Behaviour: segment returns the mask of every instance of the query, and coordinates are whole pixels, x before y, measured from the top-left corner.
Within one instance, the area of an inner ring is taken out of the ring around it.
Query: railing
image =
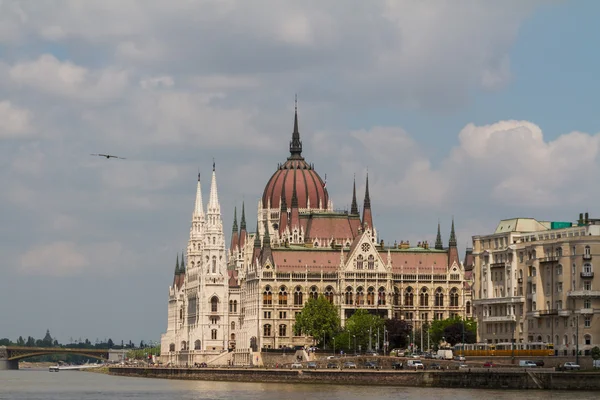
[[[558,314],[558,310],[556,309],[547,309],[545,310],[540,310],[540,315],[544,316],[549,315],[556,315]]]
[[[497,263],[492,263],[490,264],[490,268],[504,268],[506,264],[505,262],[495,262]]]
[[[585,271],[580,273],[581,278],[593,278],[594,276],[594,272],[590,271]]]
[[[482,319],[486,322],[509,322],[516,321],[516,316],[514,315],[507,315],[503,316],[487,316]]]
[[[567,296],[572,297],[600,297],[600,290],[576,290],[574,291],[569,291],[567,292]]]
[[[590,254],[585,254],[585,252],[582,256],[584,260],[590,260],[592,259],[592,255]]]
[[[539,259],[540,263],[550,262],[554,262],[558,261],[558,257],[556,256],[548,256]]]

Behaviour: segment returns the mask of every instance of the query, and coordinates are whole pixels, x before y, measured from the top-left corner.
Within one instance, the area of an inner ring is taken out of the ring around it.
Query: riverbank
[[[117,376],[141,377],[169,379],[219,381],[277,383],[295,383],[353,385],[367,385],[448,388],[505,389],[523,390],[527,389],[560,390],[600,390],[600,372],[559,372],[551,370],[497,369],[472,368],[468,370],[446,371],[407,371],[365,370],[294,370],[250,368],[149,368],[127,367],[108,367],[109,374]]]

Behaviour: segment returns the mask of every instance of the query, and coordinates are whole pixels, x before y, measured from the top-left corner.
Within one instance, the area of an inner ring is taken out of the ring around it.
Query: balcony
[[[586,272],[581,272],[580,274],[581,278],[593,278],[594,276],[594,272],[590,271]]]
[[[558,312],[558,316],[565,317],[571,316],[572,312],[571,310],[563,309],[559,309]]]
[[[580,310],[580,314],[587,315],[594,314],[594,309],[592,308],[583,308]]]
[[[567,292],[567,296],[572,297],[600,297],[600,290],[576,290],[574,291],[569,291]]]
[[[558,315],[558,310],[556,309],[548,309],[544,310],[540,310],[540,316]]]
[[[526,315],[529,319],[529,317],[538,318],[540,317],[540,312],[538,311],[533,311],[531,312],[527,312]]]
[[[523,303],[525,300],[523,296],[517,296],[513,297],[504,297],[492,298],[478,299],[474,300],[474,304],[477,305],[503,304],[514,304]]]
[[[516,321],[516,316],[514,315],[508,315],[504,316],[484,316],[483,319],[484,322],[512,322]]]
[[[491,263],[490,265],[490,269],[495,268],[503,268],[507,265],[506,264],[505,262],[497,262],[495,263]]]
[[[549,257],[544,257],[539,259],[540,263],[558,262],[558,257],[556,256],[547,256]]]
[[[583,254],[582,256],[584,260],[590,260],[592,259],[592,255],[590,254]]]

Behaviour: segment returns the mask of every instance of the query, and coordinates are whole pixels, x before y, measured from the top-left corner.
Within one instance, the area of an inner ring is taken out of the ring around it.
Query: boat
[[[59,366],[57,365],[55,366],[50,366],[49,368],[49,372],[59,372],[60,370]]]

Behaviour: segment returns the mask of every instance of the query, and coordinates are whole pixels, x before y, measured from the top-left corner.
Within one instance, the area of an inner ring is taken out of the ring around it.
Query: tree
[[[108,345],[109,350],[111,348],[113,348],[114,344],[111,338],[109,338],[107,343]]]
[[[313,339],[322,340],[323,337],[330,338],[334,336],[340,329],[340,319],[336,307],[331,303],[321,294],[317,299],[311,298],[305,305],[300,314],[297,313],[294,328],[295,335],[305,334],[313,337]]]
[[[596,346],[591,349],[591,355],[594,360],[596,360],[600,359],[600,347]]]
[[[400,348],[406,348],[408,345],[408,337],[411,333],[411,327],[405,320],[395,319],[389,319],[385,321],[385,326],[387,330],[387,334],[389,343],[389,349]]]
[[[366,309],[358,309],[346,322],[345,329],[352,338],[352,341],[356,340],[356,346],[359,346],[363,349],[367,350],[370,342],[372,346],[373,346],[377,337],[373,335],[378,331],[383,332],[384,324],[384,320],[379,316],[371,314]]]
[[[35,340],[32,336],[28,336],[28,337],[27,341],[25,345],[28,347],[35,347],[36,343],[35,344]]]
[[[3,338],[1,339],[0,340],[0,346],[10,346],[12,344],[10,340],[7,338]]]
[[[22,336],[19,336],[18,340],[17,341],[17,345],[20,346],[25,346],[25,341]]]
[[[455,317],[442,320],[436,320],[431,323],[430,334],[431,341],[436,345],[444,340],[452,345],[462,342],[462,338],[463,320],[459,317]],[[476,339],[477,324],[474,319],[464,319],[465,341],[467,343],[475,343]],[[451,341],[445,329],[452,325],[456,325],[458,326],[448,330],[448,334],[453,335]],[[460,331],[460,335],[456,337],[456,330]]]

